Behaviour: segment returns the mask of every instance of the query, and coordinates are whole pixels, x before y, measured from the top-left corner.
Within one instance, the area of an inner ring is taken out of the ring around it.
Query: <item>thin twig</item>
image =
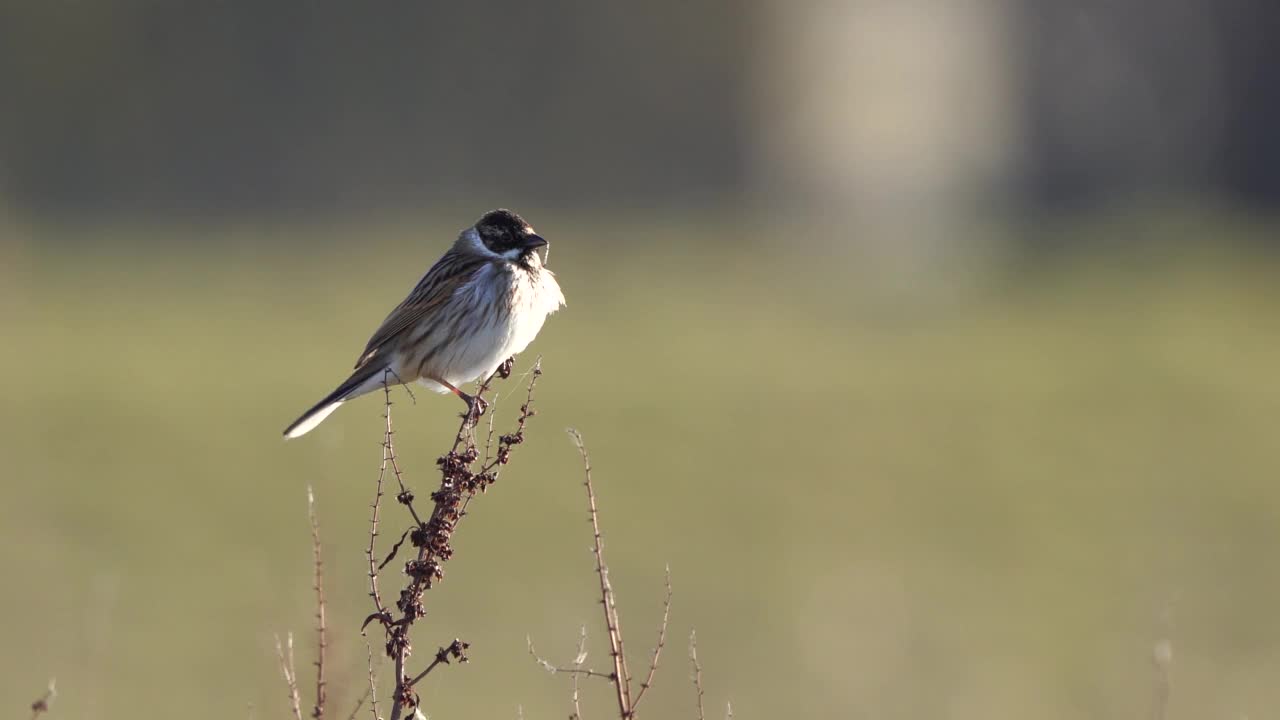
[[[369,699],[372,715],[375,720],[382,720],[378,712],[376,682],[372,647],[369,643],[366,636],[365,644],[366,644],[368,663],[368,686],[365,697]],[[357,704],[348,720],[353,720],[361,705],[363,698]]]
[[[392,440],[394,433],[391,418],[391,410],[392,402],[390,396],[390,387],[385,372],[383,381],[385,397],[385,417],[386,423],[383,446],[383,461],[390,464],[400,490],[400,497],[411,496],[403,481],[403,473],[399,467]],[[404,503],[417,525],[421,525],[422,521],[418,516],[411,502]]]
[[[464,663],[468,661],[465,651],[469,648],[469,644],[456,638],[450,645],[439,648],[434,660],[420,673],[408,682],[409,686],[414,686],[440,664],[451,664],[450,657]]]
[[[390,412],[390,388],[384,378],[384,391],[386,399],[385,419],[386,425],[383,444],[383,457],[376,483],[375,497],[371,507],[369,543],[366,551],[369,567],[370,596],[373,600],[378,616],[389,615],[382,601],[378,585],[378,567],[375,560],[375,545],[378,534],[380,503],[383,496],[383,484],[391,450],[391,436],[392,432]]]
[[[31,719],[35,720],[42,714],[49,712],[51,706],[56,693],[55,680],[51,678],[45,691],[41,696],[31,703],[30,708],[32,712]]]
[[[664,602],[663,616],[658,635],[658,639],[653,651],[646,678],[642,683],[632,706],[633,712],[637,709],[646,692],[652,685],[657,668],[661,653],[665,645],[665,641],[670,615],[672,595],[672,590],[670,566],[668,565],[665,572],[665,583],[666,591]]]
[[[311,717],[317,720],[323,720],[326,698],[325,664],[327,645],[326,608],[323,579],[323,566],[318,521],[315,509],[314,491],[308,485],[308,510],[312,539],[314,566],[314,587],[317,602],[316,619],[317,644],[316,675],[316,698]]]
[[[704,706],[703,702],[704,692],[702,681],[702,669],[697,656],[696,635],[696,631],[691,631],[688,652],[692,667],[692,680],[696,691],[697,709],[697,716],[698,720],[705,720]],[[729,717],[733,717],[731,707],[728,712]]]
[[[581,720],[580,695],[580,675],[574,674],[572,680],[572,693],[571,698],[573,710],[569,720]],[[584,625],[581,630],[578,652],[575,658],[575,666],[580,668],[585,661],[587,656],[586,644],[587,640],[586,626]]]
[[[288,688],[291,710],[297,720],[302,720],[301,703],[297,684],[293,653],[293,642],[292,633],[287,633],[287,655],[278,635],[275,636],[277,653]]]
[[[603,542],[598,517],[597,503],[592,483],[590,458],[581,435],[577,430],[571,428],[567,431],[578,449],[584,465],[584,483],[588,497],[590,521],[593,529],[596,569],[600,582],[601,601],[605,618],[610,647],[610,652],[614,665],[614,685],[620,716],[624,720],[632,718],[633,708],[630,690],[630,677],[627,667],[623,644],[623,639],[613,592],[608,576],[608,567],[604,559]]]
[[[605,673],[581,667],[586,658],[585,644],[586,640],[586,629],[584,625],[582,631],[578,654],[573,664],[569,667],[559,666],[552,663],[538,655],[531,639],[527,638],[528,652],[538,664],[552,674],[567,674],[601,678],[612,682],[615,676],[611,673]]]
[[[498,406],[498,397],[495,395],[494,399],[492,400],[488,411],[489,415],[482,465],[487,465],[491,461],[492,455],[493,442],[495,433],[495,425],[496,413]]]
[[[584,676],[601,678],[612,683],[615,677],[611,674],[598,672],[591,669],[582,667],[587,657],[587,632],[585,624],[581,629],[577,653],[571,667],[562,667],[554,665],[537,654],[531,639],[527,639],[529,653],[536,662],[552,674],[561,673],[570,674],[572,678],[572,691],[571,695],[572,709],[569,720],[581,720],[580,695],[580,678]]]

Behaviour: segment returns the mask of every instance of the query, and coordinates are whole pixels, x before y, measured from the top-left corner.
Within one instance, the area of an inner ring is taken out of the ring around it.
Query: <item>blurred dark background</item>
[[[1249,209],[1271,209],[1280,198],[1280,96],[1273,77],[1280,50],[1270,38],[1280,19],[1275,4],[1242,0],[969,2],[941,8],[927,2],[744,3],[714,0],[692,3],[387,3],[376,10],[339,2],[211,3],[113,0],[109,2],[7,2],[0,6],[0,194],[19,210],[48,214],[326,214],[439,206],[478,195],[522,198],[528,204],[569,209],[803,201],[812,184],[871,183],[886,163],[909,186],[961,185],[980,195],[1005,193],[1016,207],[1056,209],[1107,206],[1157,196],[1200,194]]]
[[[1280,42],[1280,4],[1239,0],[875,0],[523,3],[0,0],[0,638],[0,705],[18,717],[53,676],[60,690],[50,719],[285,717],[272,633],[296,632],[300,670],[311,661],[311,565],[304,497],[314,486],[325,545],[332,634],[330,717],[345,717],[366,685],[366,522],[380,455],[383,407],[374,396],[351,403],[302,440],[281,442],[282,427],[339,382],[372,330],[462,229],[494,206],[516,208],[552,243],[550,260],[568,299],[516,368],[544,355],[537,416],[500,484],[476,503],[415,642],[429,649],[459,636],[472,644],[472,663],[433,672],[423,695],[431,718],[565,717],[569,679],[545,674],[526,654],[526,636],[556,662],[572,661],[581,625],[589,625],[589,666],[608,663],[597,614],[578,457],[560,429],[579,427],[590,447],[632,667],[642,667],[660,616],[664,566],[676,588],[670,635],[647,718],[694,717],[684,642],[697,628],[711,718],[732,699],[737,718],[1077,718],[1270,717],[1280,705],[1280,564],[1280,325]],[[397,448],[411,488],[422,491],[457,423],[454,399],[396,395]],[[606,717],[604,688],[587,687],[585,716]],[[520,404],[509,385],[493,410],[502,427]],[[387,507],[383,541],[408,522]],[[1172,665],[1152,666],[1154,648],[1172,648]]]

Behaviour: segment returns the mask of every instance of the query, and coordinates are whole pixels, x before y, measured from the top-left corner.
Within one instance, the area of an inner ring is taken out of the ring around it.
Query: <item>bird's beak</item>
[[[521,245],[522,249],[528,251],[547,246],[548,242],[543,238],[536,234],[531,233],[523,236]]]

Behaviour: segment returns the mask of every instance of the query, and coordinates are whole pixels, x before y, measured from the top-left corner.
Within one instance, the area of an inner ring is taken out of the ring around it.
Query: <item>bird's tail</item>
[[[302,436],[317,426],[347,400],[371,391],[382,384],[385,367],[371,363],[357,370],[332,392],[303,414],[285,429],[283,435],[287,440]]]

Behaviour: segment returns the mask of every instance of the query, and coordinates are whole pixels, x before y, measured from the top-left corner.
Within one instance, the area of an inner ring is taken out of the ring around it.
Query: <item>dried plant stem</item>
[[[316,670],[316,698],[311,717],[317,720],[322,720],[326,701],[325,665],[327,646],[326,608],[323,579],[323,565],[318,521],[315,509],[315,502],[313,490],[308,486],[308,512],[311,530],[314,566],[314,580],[313,587],[316,594],[317,607],[316,614],[317,649]]]
[[[293,640],[292,633],[287,633],[287,653],[278,635],[276,637],[276,648],[282,671],[287,684],[290,702],[291,710],[296,720],[302,720],[301,701],[297,683],[293,652]]]
[[[573,710],[569,720],[582,720],[580,704],[580,675],[575,673],[572,679],[572,689],[571,700]],[[586,644],[587,638],[586,627],[583,626],[580,636],[577,655],[575,657],[575,667],[580,667],[585,661],[587,655]]]
[[[572,666],[558,666],[541,657],[536,651],[531,639],[527,639],[529,653],[539,665],[552,674],[568,674],[578,676],[594,677],[604,679],[612,682],[615,676],[611,673],[606,673],[583,667],[586,657],[586,650],[585,646],[587,635],[585,625],[581,632],[578,654]]]
[[[405,506],[414,522],[407,535],[418,554],[404,565],[409,581],[395,605],[400,617],[394,618],[377,596],[373,533],[369,547],[371,586],[376,611],[365,622],[379,620],[387,636],[386,652],[393,662],[396,681],[390,720],[397,720],[420,705],[414,685],[440,664],[449,662],[451,658],[464,661],[467,644],[459,640],[439,650],[434,661],[422,672],[411,678],[407,665],[412,649],[409,632],[415,621],[425,615],[424,593],[444,577],[443,566],[453,555],[450,541],[471,499],[496,481],[501,467],[509,462],[513,446],[523,442],[526,423],[533,415],[532,402],[534,390],[540,373],[540,358],[534,365],[515,431],[498,439],[496,454],[472,471],[480,455],[475,440],[475,418],[469,414],[463,418],[450,451],[436,461],[441,472],[440,487],[431,494],[432,512],[424,523],[414,506],[415,496],[405,485],[393,451],[390,412],[390,394],[387,390],[387,423],[384,445],[384,466],[389,463],[401,488],[396,501]],[[492,381],[493,376],[480,384],[475,397],[483,398]],[[495,375],[505,378],[511,374],[509,360]],[[384,565],[394,557],[398,548],[398,543],[384,561]]]
[[[391,439],[393,432],[390,411],[391,404],[390,387],[384,377],[385,409],[384,415],[385,421],[384,439],[382,445],[382,460],[377,477],[375,495],[371,508],[369,541],[366,552],[369,566],[368,574],[370,587],[370,596],[373,600],[378,616],[388,615],[381,598],[378,583],[378,566],[375,559],[376,541],[378,534],[380,506],[383,495],[384,480],[388,466],[394,457]]]
[[[369,697],[369,707],[374,715],[374,720],[384,720],[378,713],[378,682],[374,673],[374,646],[369,645],[369,639],[365,639],[365,650],[369,655],[369,691],[367,691],[367,697]],[[360,710],[360,703],[356,702],[356,710],[351,710],[351,716],[346,720],[351,720],[356,716],[356,712]]]
[[[590,458],[581,435],[576,429],[569,429],[568,433],[573,440],[582,458],[584,469],[584,483],[588,497],[590,521],[592,525],[594,541],[593,550],[596,561],[596,570],[600,583],[601,600],[614,667],[613,683],[621,719],[626,720],[632,717],[633,707],[630,689],[630,676],[627,668],[622,634],[613,592],[609,579],[608,567],[604,557],[603,541],[599,523],[597,503],[592,482]]]
[[[663,608],[663,615],[658,635],[658,639],[653,651],[646,678],[642,683],[632,706],[633,713],[637,709],[646,692],[652,685],[662,651],[665,645],[665,640],[669,622],[673,590],[672,589],[670,567],[668,564],[665,571],[665,586],[666,590]]]
[[[382,720],[378,712],[376,682],[372,647],[366,638],[366,645],[368,665],[368,685],[364,696],[359,700],[347,720],[354,720],[359,710],[366,698],[369,700],[372,714],[374,720]]]
[[[411,687],[415,685],[439,665],[452,663],[450,658],[456,659],[462,662],[467,662],[465,652],[469,647],[468,643],[455,639],[450,645],[439,648],[434,659],[424,670],[409,681]]]
[[[400,489],[401,496],[409,492],[404,484],[402,471],[399,466],[392,441],[394,433],[391,422],[390,411],[392,403],[390,396],[390,385],[387,377],[384,373],[385,413],[386,426],[384,435],[383,456],[384,468],[386,463],[390,464],[394,476]],[[418,525],[422,524],[411,502],[402,502]]]
[[[539,657],[530,640],[529,651],[536,661],[550,672],[572,674],[574,683],[573,688],[574,713],[570,718],[580,718],[579,699],[579,677],[600,677],[608,680],[613,688],[621,720],[630,720],[636,716],[638,706],[653,684],[669,628],[673,592],[669,565],[665,573],[665,592],[662,617],[657,638],[645,676],[637,693],[632,695],[632,678],[628,669],[615,595],[609,577],[609,568],[605,558],[598,503],[593,484],[591,461],[582,436],[578,431],[571,428],[567,430],[581,457],[584,475],[583,485],[587,493],[589,518],[593,533],[593,554],[599,583],[600,601],[608,637],[613,671],[607,674],[581,667],[586,658],[585,639],[586,631],[584,626],[578,657],[572,667],[558,667]]]
[[[704,703],[704,691],[702,681],[702,669],[697,656],[696,631],[691,631],[690,636],[688,653],[692,668],[692,679],[696,692],[696,700],[697,716],[698,720],[705,720]],[[731,707],[728,712],[731,718],[732,715]]]

